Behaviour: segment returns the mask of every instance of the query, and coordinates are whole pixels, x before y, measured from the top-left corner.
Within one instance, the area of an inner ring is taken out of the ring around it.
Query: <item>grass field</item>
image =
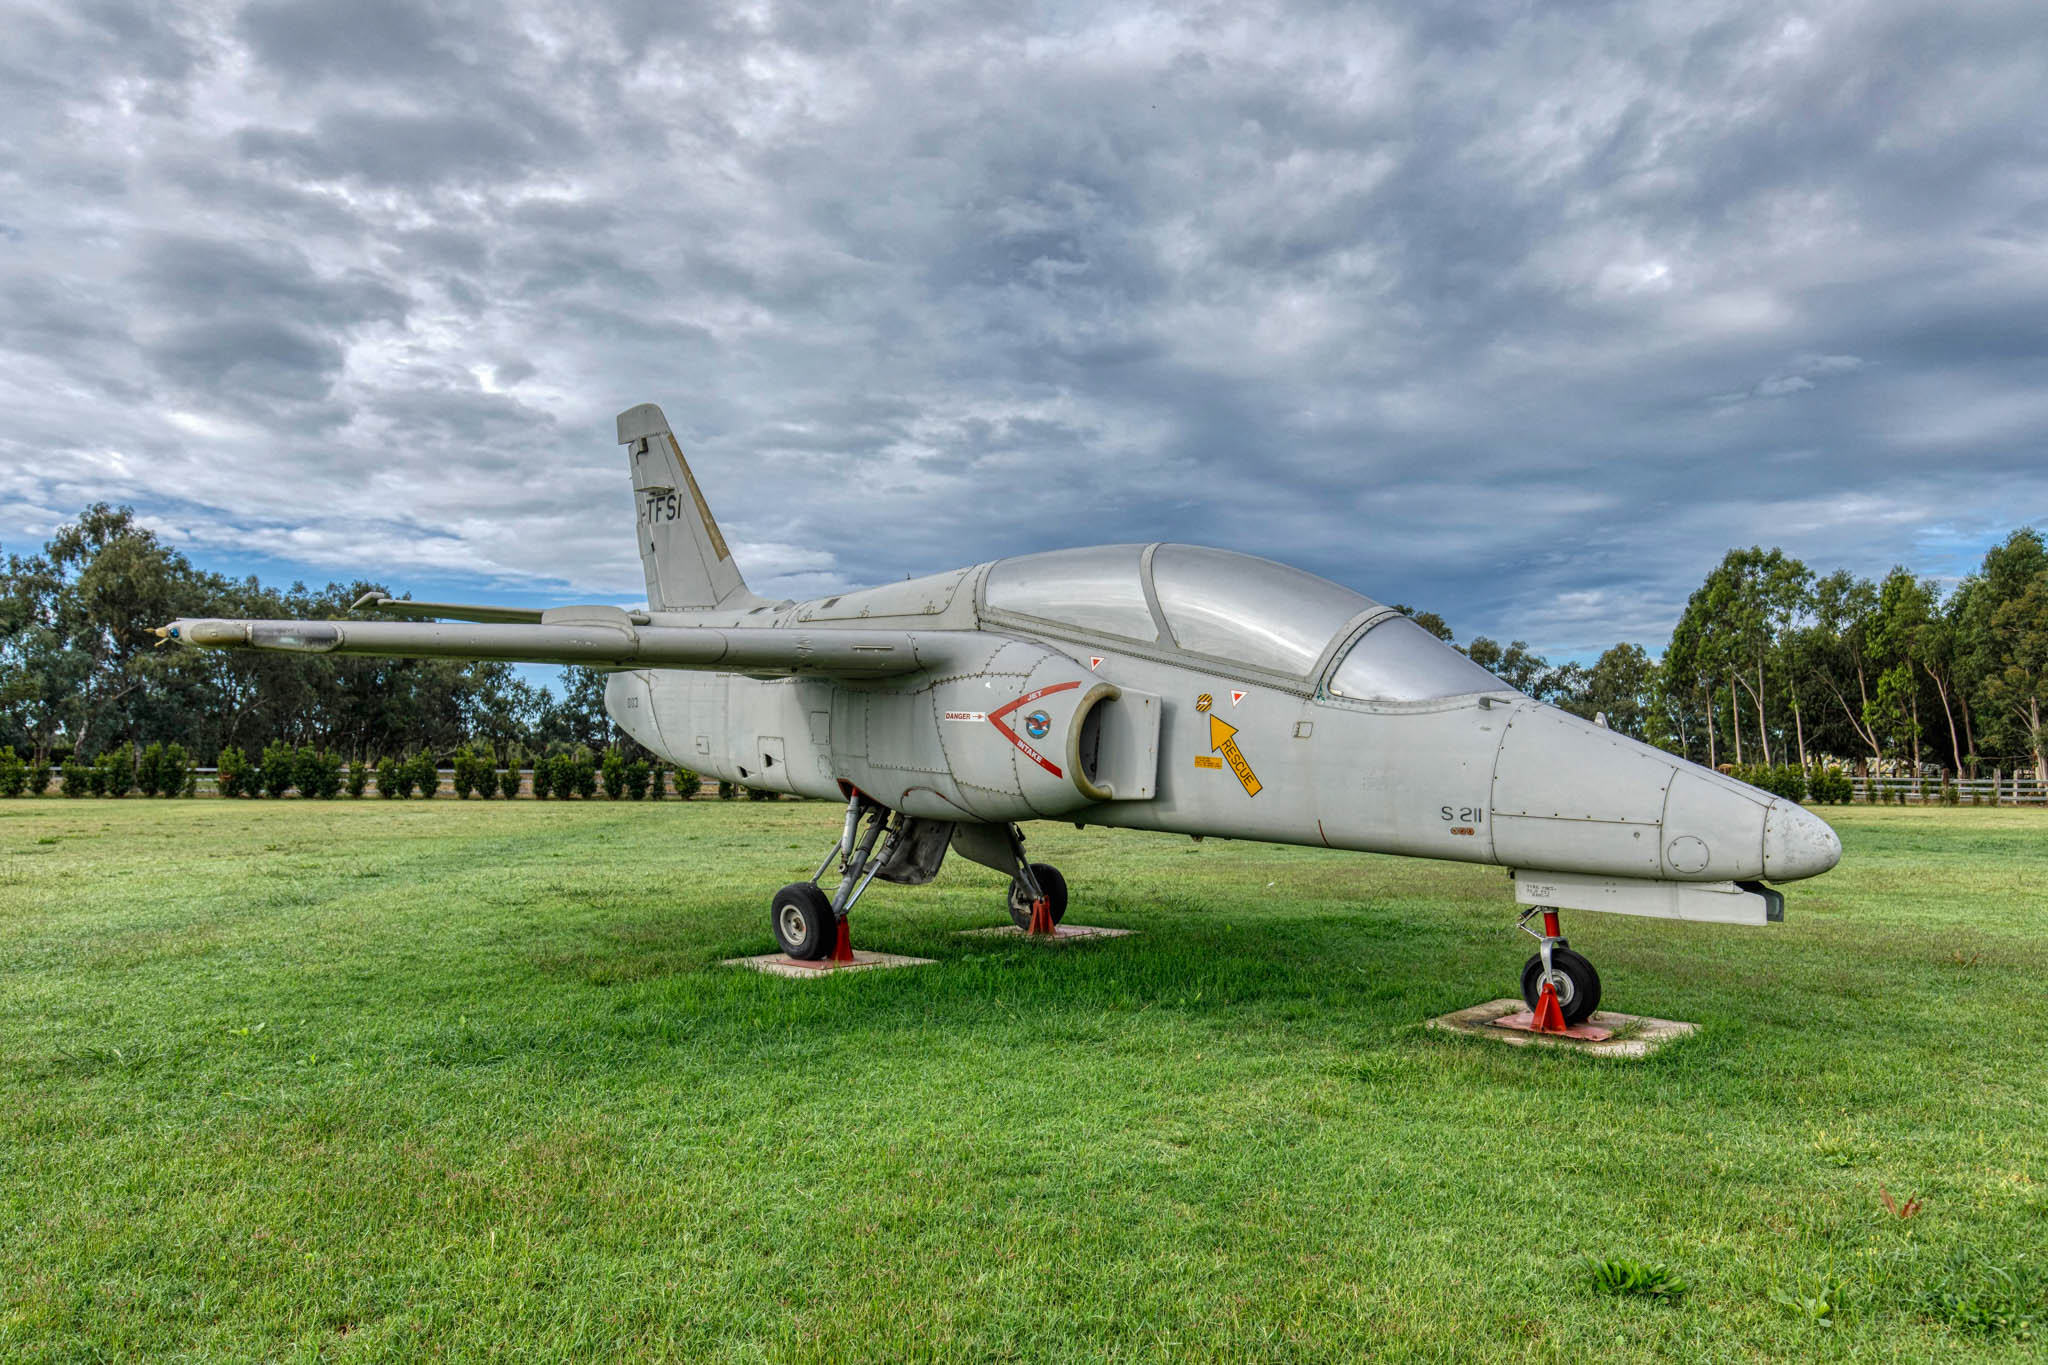
[[[1702,1022],[1701,1033],[1640,1064],[1515,1049],[1423,1030],[1427,1017],[1511,991],[1526,952],[1499,869],[1039,826],[1032,850],[1068,873],[1076,921],[1135,927],[1137,937],[1050,947],[952,933],[1004,920],[995,875],[956,861],[931,888],[876,887],[856,915],[857,944],[939,958],[938,966],[793,983],[714,965],[769,948],[766,897],[812,869],[839,822],[829,805],[43,801],[0,802],[0,1359],[1489,1360],[2038,1359],[2048,1330],[2048,815],[2016,810],[1832,810],[1847,851],[1834,874],[1789,888],[1787,923],[1757,930],[1568,914],[1572,942],[1601,967],[1610,1007]],[[1663,1264],[1690,1288],[1674,1297],[1600,1293],[1582,1256]],[[1879,1191],[1923,1201],[1910,1221],[1887,1211]]]

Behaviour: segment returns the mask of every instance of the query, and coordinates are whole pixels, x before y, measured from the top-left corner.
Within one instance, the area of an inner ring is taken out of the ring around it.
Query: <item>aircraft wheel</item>
[[[1030,864],[1032,872],[1048,899],[1051,919],[1055,925],[1062,921],[1068,900],[1068,890],[1062,874],[1050,864]],[[1019,928],[1030,929],[1032,908],[1031,901],[1020,880],[1013,879],[1008,896],[1009,913]]]
[[[1601,985],[1597,972],[1585,957],[1559,943],[1553,945],[1551,954],[1552,968],[1551,978],[1565,1022],[1569,1025],[1582,1023],[1596,1011],[1601,995]],[[1542,958],[1540,953],[1531,956],[1524,967],[1521,980],[1522,996],[1530,1008],[1534,1009],[1544,983]]]
[[[836,943],[837,928],[830,902],[821,889],[811,882],[786,885],[773,898],[771,915],[774,932],[779,945],[789,957],[800,960],[820,960],[828,956]]]

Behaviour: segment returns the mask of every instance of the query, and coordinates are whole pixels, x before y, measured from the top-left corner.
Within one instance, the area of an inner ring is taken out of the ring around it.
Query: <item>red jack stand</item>
[[[1577,1024],[1567,1023],[1555,980],[1543,979],[1531,1009],[1504,1013],[1483,1021],[1490,1026],[1532,1034],[1586,1042],[1603,1041],[1611,1037],[1611,1030],[1591,1023],[1590,1018]],[[1542,912],[1543,934],[1537,935],[1543,946],[1541,961],[1549,967],[1552,947],[1563,949],[1558,913],[1546,907]],[[1525,982],[1529,970],[1537,965],[1539,959],[1532,958],[1524,971]],[[1526,920],[1537,910],[1531,906],[1522,917],[1526,930]],[[1597,1005],[1597,984],[1596,980],[1592,987]]]
[[[1030,921],[1026,931],[1027,935],[1055,937],[1058,933],[1058,927],[1051,915],[1049,898],[1041,896],[1033,900]]]
[[[845,963],[853,963],[856,959],[850,940],[849,920],[842,917],[837,922],[835,946],[830,956],[831,961]]]
[[[1569,1030],[1563,1017],[1554,984],[1546,981],[1543,985],[1528,1025],[1530,1031],[1539,1033],[1566,1034]]]

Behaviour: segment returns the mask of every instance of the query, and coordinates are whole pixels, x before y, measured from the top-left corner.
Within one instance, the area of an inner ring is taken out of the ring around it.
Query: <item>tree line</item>
[[[2041,701],[2048,692],[2048,547],[2035,529],[2021,528],[1989,551],[1978,570],[1950,588],[1898,566],[1877,582],[1840,569],[1822,576],[1776,547],[1731,550],[1690,597],[1661,658],[1624,641],[1588,664],[1551,665],[1524,644],[1478,637],[1456,647],[1521,691],[1708,766],[1793,767],[1809,773],[1832,761],[1876,771],[1975,773],[1981,768],[2029,766],[2048,783]],[[32,555],[9,554],[0,583],[0,742],[34,764],[86,763],[111,750],[177,745],[193,762],[212,767],[225,750],[308,749],[356,763],[454,753],[460,746],[547,755],[621,747],[627,764],[647,757],[615,730],[602,707],[603,675],[588,669],[564,669],[560,697],[523,682],[509,664],[158,649],[152,628],[175,617],[334,617],[377,583],[278,588],[199,569],[136,520],[132,509],[93,504]],[[1401,608],[1454,646],[1454,633],[1438,614]]]
[[[158,647],[153,628],[177,617],[339,617],[364,592],[383,588],[369,581],[283,588],[201,570],[136,520],[132,509],[96,504],[57,531],[37,555],[8,554],[0,582],[0,742],[35,763],[91,762],[110,749],[178,744],[201,766],[213,766],[226,748],[254,755],[273,745],[338,752],[345,759],[408,758],[420,752],[447,756],[466,743],[545,754],[623,744],[602,708],[603,676],[589,669],[564,669],[560,697],[528,684],[504,663],[217,652]]]
[[[1589,665],[1550,665],[1518,641],[1505,646],[1481,636],[1460,649],[1527,694],[1709,766],[1816,768],[1839,761],[1870,772],[1977,775],[1980,769],[2029,767],[2048,784],[2042,709],[2048,690],[2048,547],[2034,528],[2021,528],[1987,552],[1978,570],[1949,588],[1899,566],[1877,582],[1840,569],[1822,576],[1777,548],[1731,549],[1688,600],[1662,657],[1653,660],[1639,644],[1618,643]],[[1440,617],[1411,611],[1417,621],[1448,642],[1454,637]]]

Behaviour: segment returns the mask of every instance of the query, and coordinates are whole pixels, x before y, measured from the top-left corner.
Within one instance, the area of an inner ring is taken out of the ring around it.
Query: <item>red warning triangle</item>
[[[1233,707],[1237,706],[1244,698],[1248,694],[1244,691],[1240,690],[1232,690],[1231,697]]]
[[[1097,669],[1103,661],[1103,656],[1090,656],[1090,665],[1091,669]]]

